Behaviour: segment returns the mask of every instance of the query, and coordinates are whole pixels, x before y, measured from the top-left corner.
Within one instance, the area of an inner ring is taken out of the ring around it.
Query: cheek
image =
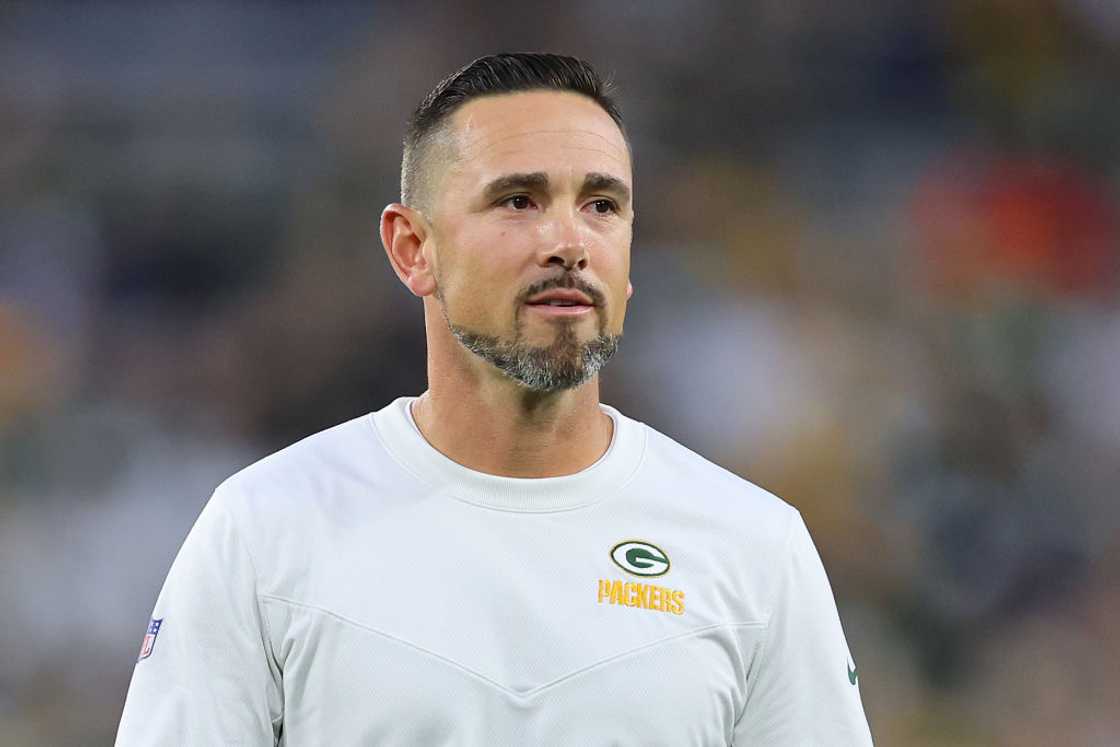
[[[629,236],[623,248],[615,255],[616,259],[609,269],[609,280],[614,308],[612,315],[612,323],[617,329],[621,329],[628,302],[634,292],[629,279],[630,269]]]
[[[625,289],[620,293],[618,293],[615,302],[615,312],[612,316],[612,320],[617,326],[621,327],[629,302],[630,295]]]
[[[441,287],[449,309],[456,319],[463,322],[473,321],[477,323],[505,321],[513,317],[511,299],[517,292],[515,268],[510,266],[507,242],[512,238],[507,230],[481,228],[476,230],[460,232],[446,243],[441,271]]]

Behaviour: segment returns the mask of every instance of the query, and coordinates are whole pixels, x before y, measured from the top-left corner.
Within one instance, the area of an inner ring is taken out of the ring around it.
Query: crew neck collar
[[[507,511],[540,512],[568,510],[596,503],[623,487],[637,470],[645,450],[646,434],[641,424],[626,417],[610,406],[599,404],[601,410],[611,418],[614,424],[611,443],[604,455],[590,466],[574,474],[544,478],[517,478],[494,475],[469,469],[444,455],[426,441],[412,417],[411,406],[416,397],[401,397],[371,415],[371,421],[383,445],[393,458],[418,479],[460,500],[480,506]]]

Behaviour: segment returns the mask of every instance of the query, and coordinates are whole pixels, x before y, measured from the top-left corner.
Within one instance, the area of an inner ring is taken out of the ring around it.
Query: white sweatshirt
[[[850,656],[825,572],[799,513],[781,500],[605,405],[615,424],[611,448],[597,463],[575,475],[541,479],[504,478],[472,471],[448,459],[425,442],[410,415],[411,398],[400,398],[383,409],[316,434],[243,470],[220,485],[184,542],[159,596],[127,697],[116,745],[375,745],[379,746],[624,745],[870,745],[871,741]]]

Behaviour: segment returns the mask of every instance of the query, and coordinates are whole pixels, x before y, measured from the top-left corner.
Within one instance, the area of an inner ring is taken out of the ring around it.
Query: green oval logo
[[[634,575],[649,577],[664,575],[670,570],[670,562],[668,556],[658,547],[650,543],[638,540],[629,540],[618,543],[611,549],[610,556],[613,562],[625,571]]]

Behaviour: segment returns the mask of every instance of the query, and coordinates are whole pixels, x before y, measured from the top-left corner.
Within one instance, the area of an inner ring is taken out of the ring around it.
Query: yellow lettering
[[[685,612],[684,591],[638,582],[625,582],[621,580],[598,579],[597,602],[668,612],[682,616]]]
[[[609,594],[609,604],[622,604],[623,588],[623,582],[619,580],[616,580],[612,582]]]
[[[674,609],[672,609],[673,614],[682,615],[684,612],[684,600],[685,592],[680,590],[672,591],[672,599],[675,605]]]

